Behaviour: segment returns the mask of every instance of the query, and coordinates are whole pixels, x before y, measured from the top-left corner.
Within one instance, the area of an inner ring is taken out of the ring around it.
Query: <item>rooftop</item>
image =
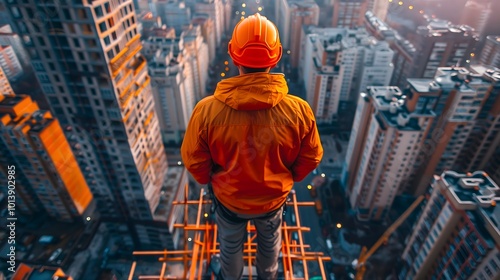
[[[428,17],[426,26],[419,26],[417,29],[417,34],[425,36],[433,37],[448,36],[458,35],[466,37],[469,36],[473,37],[477,37],[477,34],[473,28],[469,26],[465,25],[455,25],[449,21],[445,20],[432,18]]]
[[[493,82],[500,81],[500,71],[497,69],[495,70],[478,67],[474,67],[474,72],[471,72],[465,68],[459,67],[442,67],[437,70],[435,79],[419,79],[411,78],[407,79],[409,86],[417,92],[423,93],[428,92],[437,92],[442,89],[448,90],[453,88],[457,89],[460,93],[476,93],[476,87],[481,84],[489,85]]]
[[[398,87],[389,86],[387,87],[369,87],[368,93],[372,96],[376,108],[382,119],[378,119],[383,122],[383,123],[392,127],[396,127],[400,130],[404,130],[413,131],[421,129],[418,123],[418,118],[413,117],[408,111],[406,107],[406,97]]]
[[[490,42],[494,43],[495,45],[499,45],[500,47],[500,36],[493,35],[489,35],[488,37],[487,35],[487,40]]]
[[[445,171],[440,177],[452,195],[455,200],[454,204],[464,210],[486,240],[496,240],[496,243],[500,242],[500,209],[497,205],[500,201],[500,187],[489,177],[487,173],[481,171],[477,171],[473,173],[461,174],[451,171]]]

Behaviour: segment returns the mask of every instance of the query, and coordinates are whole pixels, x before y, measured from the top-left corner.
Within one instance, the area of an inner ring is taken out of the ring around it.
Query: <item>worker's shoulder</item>
[[[218,104],[219,102],[213,95],[209,95],[211,96],[208,96],[199,101],[195,106],[198,110],[208,107],[214,104]]]
[[[311,108],[307,101],[306,101],[301,98],[300,97],[289,94],[287,94],[287,95],[284,99],[286,102],[293,106],[302,111],[305,110],[309,111]]]

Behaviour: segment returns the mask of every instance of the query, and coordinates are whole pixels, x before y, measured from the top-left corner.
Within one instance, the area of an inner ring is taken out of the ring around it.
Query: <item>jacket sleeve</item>
[[[201,184],[207,184],[210,180],[210,175],[212,168],[212,159],[207,141],[207,128],[204,124],[203,116],[201,112],[200,103],[194,109],[186,130],[181,148],[181,154],[184,164],[189,172],[191,173],[195,180]]]
[[[316,124],[315,118],[310,108],[309,109],[306,115],[310,118],[312,124],[310,125],[309,130],[306,134],[302,141],[300,145],[300,150],[297,158],[292,166],[293,180],[297,182],[301,181],[312,171],[318,166],[323,156],[323,149]]]

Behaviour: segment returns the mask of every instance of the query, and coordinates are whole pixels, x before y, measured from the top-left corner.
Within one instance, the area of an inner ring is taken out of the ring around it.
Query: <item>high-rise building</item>
[[[157,0],[154,5],[155,5],[155,12],[154,16],[159,16],[164,24],[175,29],[178,36],[182,31],[184,26],[189,24],[191,20],[191,9],[182,1],[161,0]]]
[[[411,177],[412,183],[406,191],[419,195],[424,193],[434,174],[438,174],[447,169],[463,164],[470,164],[466,161],[477,159],[479,164],[481,159],[471,154],[469,150],[476,151],[475,134],[484,121],[490,121],[488,114],[492,113],[496,116],[493,105],[499,93],[498,78],[490,75],[484,75],[473,74],[464,68],[439,68],[434,79],[408,79],[409,111],[418,112],[432,110],[436,113],[436,119],[430,127],[426,136],[423,140],[424,146],[421,151],[419,160]],[[496,142],[491,141],[496,135],[484,140],[489,142],[477,152],[477,156],[487,158],[492,155],[493,151],[485,152],[492,148],[491,144]],[[489,129],[495,132],[495,127]]]
[[[147,73],[146,61],[140,53],[142,46],[137,28],[137,20],[132,0],[103,2],[86,0],[61,3],[57,7],[51,2],[29,1],[9,3],[9,9],[23,38],[37,77],[55,115],[64,126],[69,125],[81,141],[81,145],[95,150],[97,161],[90,161],[90,168],[101,169],[104,175],[100,188],[108,188],[115,198],[114,210],[121,219],[128,221],[132,219],[150,221],[160,200],[160,192],[167,170],[167,162],[151,91],[150,78]],[[153,229],[146,234],[152,240],[159,237]],[[38,9],[46,14],[43,18],[33,16]],[[143,240],[136,236],[138,244]]]
[[[339,111],[351,111],[349,104],[356,104],[360,87],[365,87],[369,85],[377,85],[381,86],[388,85],[392,72],[391,62],[393,53],[385,42],[378,42],[375,38],[368,36],[366,29],[320,28],[312,26],[302,28],[303,45],[301,47],[301,59],[299,65],[299,77],[304,83],[306,89],[308,101],[315,113],[318,123],[329,123],[338,120]]]
[[[445,171],[439,176],[435,176],[430,186],[429,195],[425,206],[407,241],[402,257],[403,264],[399,270],[399,279],[405,280],[410,279],[498,279],[500,274],[500,233],[498,204],[500,200],[500,187],[485,173],[479,170],[473,173],[461,174],[454,171]]]
[[[193,109],[195,105],[194,86],[190,64],[189,62],[184,60],[185,56],[172,48],[168,51],[159,51],[149,64],[149,72],[152,80],[153,92],[155,106],[159,116],[160,126],[162,133],[164,143],[171,143],[180,144],[182,140]]]
[[[383,21],[387,20],[386,19],[389,7],[390,1],[384,0],[368,0],[368,2],[367,11],[371,11],[378,18]]]
[[[291,67],[295,68],[298,66],[301,42],[301,32],[296,31],[301,30],[303,25],[318,25],[319,19],[319,7],[314,0],[305,1],[295,0],[282,0],[278,2],[280,6],[277,10],[279,20],[276,22],[280,35],[280,39],[284,49],[284,56],[290,58]]]
[[[183,31],[181,35],[181,40],[183,47],[187,54],[184,58],[186,63],[191,63],[192,76],[194,84],[196,103],[206,96],[206,85],[208,77],[208,69],[209,65],[208,48],[207,44],[204,42],[200,26],[188,25]]]
[[[365,25],[370,33],[379,39],[383,39],[389,42],[392,49],[395,53],[393,61],[394,69],[394,73],[390,84],[394,86],[406,87],[407,78],[433,78],[438,67],[461,66],[469,65],[472,52],[473,54],[478,39],[473,29],[464,25],[454,25],[447,21],[432,19],[427,19],[427,25],[418,27],[416,35],[414,34],[411,42],[405,39],[382,21],[369,12],[365,17]]]
[[[500,36],[487,36],[485,45],[482,50],[480,58],[480,63],[485,66],[492,67],[500,68]]]
[[[194,11],[193,17],[197,17],[201,15],[208,15],[214,21],[215,33],[215,40],[217,47],[221,44],[225,31],[225,16],[232,16],[232,13],[225,15],[224,13],[225,9],[224,5],[223,0],[190,0],[185,3],[192,2],[190,5],[193,12]]]
[[[377,17],[370,11],[365,14],[365,26],[369,33],[370,34],[380,40],[388,42],[391,49],[394,53],[392,64],[394,69],[390,84],[391,85],[403,87],[405,85],[407,77],[410,73],[409,72],[412,67],[413,56],[415,55],[416,50],[413,44],[399,35],[399,33]]]
[[[156,16],[151,12],[144,12],[139,15],[138,16],[140,24],[139,23],[138,28],[142,38],[148,38],[151,34],[151,30],[159,28],[163,28],[163,26],[166,30],[168,28],[162,24],[162,22],[161,17],[157,16]],[[175,29],[170,27],[173,31],[175,37]]]
[[[385,86],[389,85],[393,72],[394,68],[392,64],[394,53],[387,42],[382,41],[377,43],[369,44],[364,48],[362,50],[364,55],[362,60],[362,64],[360,73],[359,86],[355,87],[355,91],[360,92],[365,91],[368,86]]]
[[[16,192],[19,192],[21,211],[27,209],[28,214],[32,214],[36,211],[42,209],[53,219],[65,222],[84,222],[93,218],[95,207],[92,194],[74,155],[59,123],[48,111],[39,110],[37,104],[27,95],[8,96],[0,95],[0,137],[3,161],[8,159],[8,166],[14,166],[16,177],[20,179],[16,185]]]
[[[24,73],[21,65],[12,46],[8,45],[0,45],[0,67],[2,67],[6,76],[10,81],[14,81],[20,77]]]
[[[361,93],[356,110],[354,122],[346,155],[346,159],[342,179],[344,185],[352,207],[356,210],[358,219],[363,220],[380,220],[385,218],[396,195],[402,192],[409,182],[409,178],[427,130],[434,117],[432,110],[411,113],[406,106],[406,97],[398,87],[368,87],[367,93]]]
[[[3,70],[1,66],[0,68],[0,95],[13,95],[14,93],[8,80],[8,79]]]
[[[23,67],[29,65],[29,59],[28,55],[25,50],[21,39],[18,34],[13,32],[12,27],[8,24],[0,26],[0,45],[8,45],[12,47],[16,55],[20,62]]]
[[[332,27],[338,27],[353,28],[363,26],[364,16],[368,8],[368,0],[338,0],[334,1],[333,8],[333,16]]]
[[[475,73],[476,79],[480,79],[485,82],[481,85],[488,88],[483,104],[475,120],[470,136],[466,140],[464,147],[454,164],[453,170],[458,170],[466,172],[472,170],[485,170],[495,182],[500,182],[500,72],[498,69],[494,70],[481,67],[470,67]]]
[[[413,56],[413,63],[407,78],[433,78],[436,72],[439,67],[459,66],[464,66],[468,65],[471,56],[478,40],[473,29],[463,25],[459,26],[447,21],[434,19],[429,19],[427,26],[419,26],[417,29],[417,35],[414,41],[414,46],[416,50]],[[401,71],[404,69],[395,69],[395,71]]]
[[[483,34],[485,30],[487,21],[492,13],[491,6],[492,6],[490,0],[468,0],[463,9],[461,17],[458,23],[462,24],[467,25],[475,29],[476,32]]]
[[[215,41],[214,20],[207,16],[200,16],[200,15],[192,19],[191,24],[195,26],[200,26],[202,35],[205,43],[207,44],[208,50],[208,59],[209,65],[213,63],[216,57],[216,52],[217,44],[216,46]]]

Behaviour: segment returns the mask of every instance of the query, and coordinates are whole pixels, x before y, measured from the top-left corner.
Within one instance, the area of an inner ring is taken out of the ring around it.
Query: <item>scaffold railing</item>
[[[214,255],[219,253],[219,248],[217,240],[217,225],[209,216],[209,211],[205,211],[210,207],[212,201],[206,197],[205,189],[200,189],[199,200],[188,200],[188,187],[186,187],[184,201],[175,201],[173,205],[184,205],[184,214],[183,223],[177,223],[173,227],[183,229],[183,250],[141,251],[133,251],[134,258],[129,275],[128,280],[140,279],[144,280],[185,279],[193,280],[204,279],[215,279],[208,269],[211,260]],[[280,279],[310,280],[308,268],[313,262],[322,279],[327,279],[324,263],[331,260],[330,256],[326,256],[321,252],[312,252],[309,245],[304,243],[303,233],[310,231],[310,228],[302,226],[299,213],[299,207],[306,206],[315,206],[314,202],[298,202],[294,191],[291,191],[286,207],[295,213],[296,220],[295,225],[288,225],[284,218],[282,226],[282,247],[280,257]],[[246,267],[243,279],[257,279],[256,271],[252,268],[255,261],[257,247],[255,225],[250,221],[246,225],[247,237],[243,250]],[[155,258],[161,265],[160,271],[153,275],[140,275],[137,269],[141,258]],[[168,266],[173,264],[182,265],[183,269],[182,275],[174,275],[168,272]],[[189,209],[196,207],[196,215],[195,222],[189,222]]]

